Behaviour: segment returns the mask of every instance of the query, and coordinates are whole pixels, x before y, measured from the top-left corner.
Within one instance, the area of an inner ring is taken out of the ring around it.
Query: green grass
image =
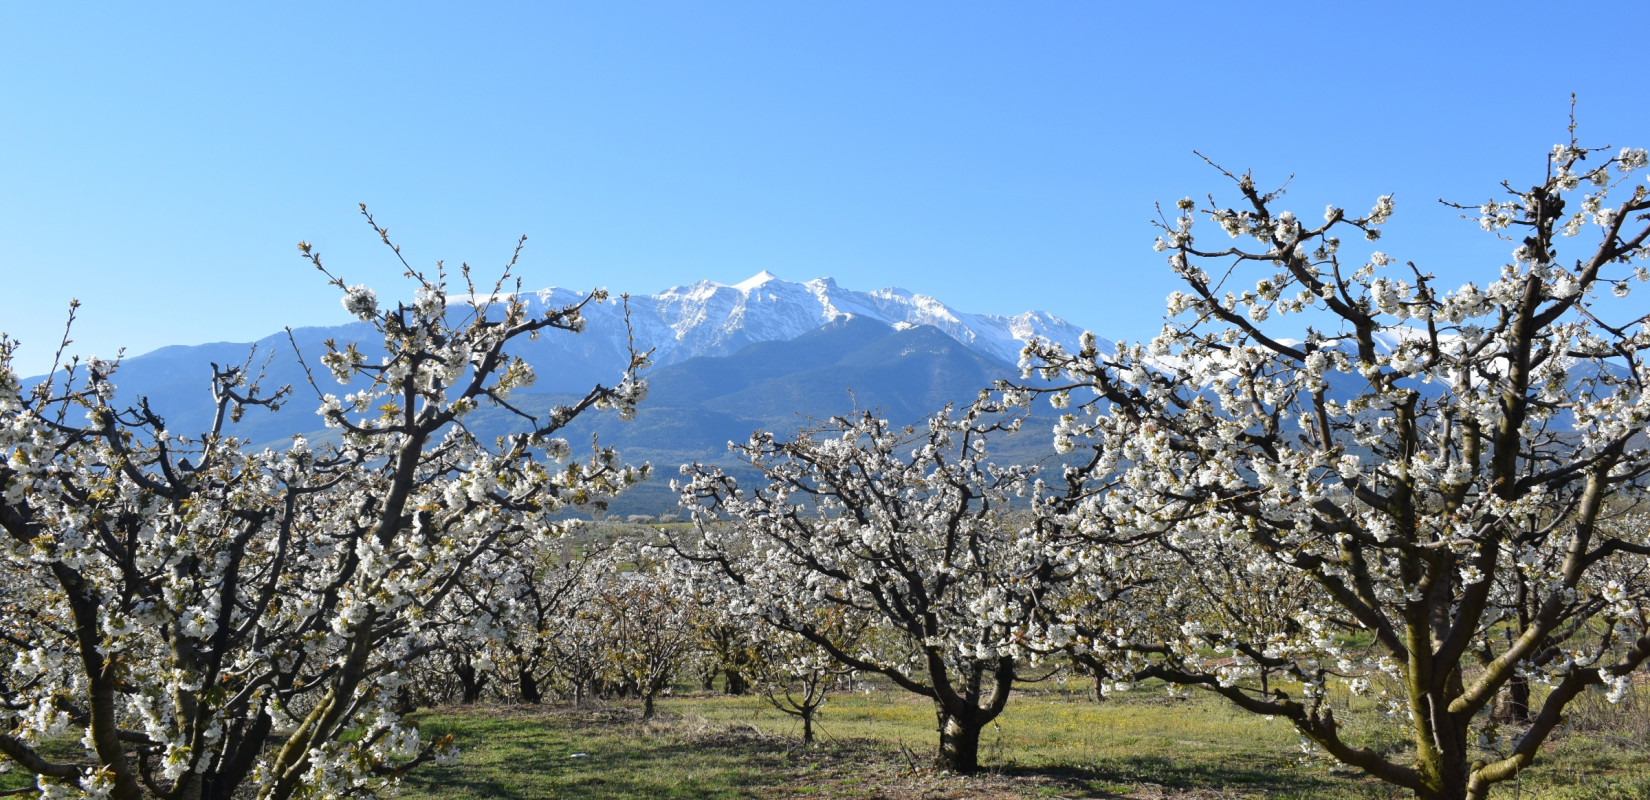
[[[468,709],[423,717],[424,730],[434,734],[451,733],[471,744],[458,767],[422,769],[409,781],[409,796],[455,798],[626,797],[696,798],[741,797],[745,789],[760,785],[780,762],[736,747],[699,745],[703,736],[665,726],[642,726],[630,712],[565,714],[534,709]]]
[[[1193,800],[1346,798],[1365,800],[1405,797],[1403,793],[1357,774],[1302,760],[1297,736],[1285,722],[1254,717],[1204,693],[1178,701],[1149,686],[1097,704],[1082,693],[1037,689],[1017,693],[1002,718],[982,736],[983,775],[966,778],[935,772],[930,766],[936,743],[934,714],[929,702],[888,689],[833,696],[816,725],[819,746],[801,747],[799,723],[756,698],[696,694],[662,698],[657,719],[643,724],[638,705],[621,701],[593,709],[552,707],[456,707],[415,715],[426,737],[453,733],[464,753],[456,767],[421,767],[408,777],[402,795],[409,798],[620,798],[989,798],[1076,797]],[[1555,736],[1517,786],[1508,783],[1495,797],[1528,800],[1650,799],[1650,688],[1625,708],[1610,706],[1590,693],[1573,705],[1570,728]],[[1371,712],[1348,699],[1345,718],[1354,733]],[[50,742],[53,756],[72,756],[77,742]],[[21,775],[0,775],[0,791],[25,785]],[[1377,747],[1400,744],[1365,735]]]
[[[989,774],[971,779],[937,774],[929,768],[935,743],[933,710],[928,702],[888,691],[834,697],[817,726],[821,746],[801,748],[798,723],[753,697],[690,696],[661,700],[659,721],[644,726],[633,708],[617,703],[600,712],[545,709],[452,709],[420,715],[426,734],[453,733],[467,749],[459,767],[421,770],[408,780],[408,797],[722,798],[727,797],[1143,797],[1150,796],[1255,797],[1392,796],[1367,780],[1338,776],[1296,763],[1298,738],[1286,724],[1253,718],[1206,697],[1184,702],[1141,693],[1100,705],[1063,692],[1018,695],[1002,719],[982,737],[982,760]]]
[[[1284,722],[1269,723],[1209,698],[1178,702],[1154,693],[1136,693],[1102,704],[1064,692],[1018,693],[1002,716],[982,735],[982,762],[992,769],[1091,767],[1095,765],[1134,765],[1127,772],[1148,771],[1154,783],[1185,783],[1176,774],[1196,772],[1244,783],[1255,774],[1287,771],[1298,738]],[[825,735],[841,739],[864,739],[905,746],[927,755],[936,745],[936,721],[931,702],[908,694],[882,692],[836,697],[827,705],[818,727]],[[718,725],[747,725],[784,737],[799,737],[799,723],[766,707],[759,699],[709,697],[675,700],[677,713]],[[1174,770],[1158,754],[1172,754],[1182,763]]]
[[[708,798],[765,797],[993,798],[1032,797],[1166,798],[1398,798],[1405,794],[1357,774],[1301,760],[1298,737],[1289,726],[1232,709],[1218,698],[1199,694],[1184,702],[1144,689],[1098,704],[1079,694],[1053,691],[1019,693],[982,739],[981,759],[988,774],[969,778],[938,774],[929,767],[936,741],[934,712],[926,701],[886,690],[833,697],[816,726],[822,743],[813,749],[799,745],[799,724],[756,698],[694,695],[662,699],[659,719],[644,725],[632,705],[615,702],[600,710],[475,707],[426,712],[419,719],[428,734],[453,733],[466,750],[458,767],[420,770],[408,779],[405,795],[412,798]],[[1609,732],[1574,731],[1555,738],[1517,788],[1510,784],[1495,796],[1565,800],[1650,797],[1650,744]]]

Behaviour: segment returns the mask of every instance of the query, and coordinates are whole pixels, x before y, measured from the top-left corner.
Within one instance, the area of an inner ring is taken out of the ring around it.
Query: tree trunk
[[[202,796],[207,800],[232,800],[236,788],[240,786],[250,772],[273,726],[271,717],[266,713],[261,712],[245,731],[238,744],[226,748],[227,756],[220,762],[216,771],[205,778],[205,790]]]
[[[204,788],[202,776],[198,774],[188,774],[180,778],[173,788],[175,800],[202,800]]]
[[[397,714],[409,714],[415,712],[418,708],[418,700],[410,686],[403,686],[396,691],[393,708]]]
[[[967,724],[957,717],[941,713],[940,744],[938,759],[938,767],[962,775],[972,774],[978,771],[978,752],[980,733],[980,726]]]
[[[1472,796],[1463,786],[1458,789],[1454,787],[1449,787],[1441,791],[1429,795],[1425,794],[1418,794],[1417,796],[1426,800],[1472,800]]]
[[[466,704],[473,704],[479,701],[485,681],[485,676],[471,664],[469,660],[461,655],[456,654],[450,659],[454,676],[459,680],[461,691],[461,703]]]
[[[1432,752],[1433,757],[1418,764],[1424,781],[1438,788],[1432,791],[1418,791],[1416,796],[1422,800],[1467,800],[1470,796],[1468,789],[1472,768],[1465,758],[1466,746],[1463,736],[1462,740],[1444,742],[1447,747]]]
[[[1519,723],[1528,722],[1530,717],[1530,708],[1531,690],[1527,678],[1515,676],[1507,683],[1497,701],[1492,713],[1492,719],[1499,723]]]
[[[462,665],[455,672],[461,684],[462,697],[461,703],[468,705],[479,702],[485,682],[485,677],[472,667],[468,665]]]
[[[749,691],[749,685],[748,681],[739,671],[731,669],[725,669],[725,694],[730,695],[746,695]]]
[[[812,707],[803,707],[800,713],[803,725],[803,742],[805,746],[810,746],[814,743],[813,718],[815,709]]]
[[[643,695],[644,708],[643,721],[651,720],[655,714],[655,693],[649,692]]]
[[[522,668],[518,670],[518,694],[521,702],[536,705],[542,703],[542,695],[536,679],[529,669]]]

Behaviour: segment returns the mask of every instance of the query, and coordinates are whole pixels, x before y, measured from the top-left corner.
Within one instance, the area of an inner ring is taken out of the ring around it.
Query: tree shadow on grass
[[[1035,767],[987,764],[983,774],[966,778],[934,771],[927,751],[914,752],[878,740],[840,739],[805,748],[799,741],[749,728],[709,726],[671,717],[648,725],[629,713],[580,714],[496,711],[482,715],[446,715],[430,723],[426,733],[455,733],[466,750],[459,766],[415,771],[407,780],[408,798],[574,798],[669,798],[673,800],[711,800],[715,798],[1016,798],[1038,796],[1098,798],[1337,797],[1385,797],[1364,781],[1304,770],[1281,758],[1242,757],[1208,761],[1145,756],[1108,758],[1086,766]]]
[[[1361,785],[1360,781],[1299,769],[1285,762],[1264,762],[1253,759],[1240,759],[1209,763],[1149,756],[1111,757],[1093,766],[1005,767],[989,768],[991,772],[1008,777],[1045,782],[1064,788],[1064,796],[1103,798],[1129,796],[1142,787],[1158,787],[1180,794],[1217,796],[1235,794],[1246,796],[1342,797]]]
[[[417,770],[406,779],[408,797],[492,798],[678,798],[686,800],[751,796],[751,790],[777,782],[797,762],[782,748],[738,736],[724,737],[708,731],[683,731],[671,726],[645,726],[629,718],[595,719],[556,715],[540,717],[531,714],[516,717],[501,727],[490,721],[448,717],[426,727],[434,735],[453,731],[468,748],[457,766]]]

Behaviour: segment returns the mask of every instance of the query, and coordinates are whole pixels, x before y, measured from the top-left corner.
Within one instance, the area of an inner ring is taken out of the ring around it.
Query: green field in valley
[[[1090,797],[1097,798],[1399,798],[1407,795],[1367,778],[1304,756],[1295,733],[1284,721],[1253,717],[1206,695],[1180,701],[1147,687],[1098,704],[1073,691],[1030,691],[1017,694],[995,728],[987,728],[981,755],[986,774],[964,778],[931,769],[935,719],[926,700],[879,690],[838,696],[823,710],[816,747],[802,747],[798,723],[755,698],[696,694],[662,699],[656,719],[643,723],[637,706],[622,701],[584,709],[549,706],[461,707],[425,712],[417,716],[426,735],[454,734],[464,752],[458,766],[419,769],[406,782],[404,797],[417,798],[940,798]],[[1520,783],[1505,785],[1495,797],[1549,800],[1650,798],[1650,747],[1643,694],[1626,708],[1581,701],[1567,730],[1555,737]],[[1373,713],[1353,707],[1353,719]]]

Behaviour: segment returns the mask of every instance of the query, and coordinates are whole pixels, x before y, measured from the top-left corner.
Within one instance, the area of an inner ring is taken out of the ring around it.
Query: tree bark
[[[957,716],[941,713],[940,742],[938,761],[940,768],[962,775],[975,774],[978,770],[978,751],[981,725],[971,724]]]
[[[1436,789],[1429,791],[1418,791],[1416,796],[1422,800],[1467,800],[1469,796],[1468,787],[1473,768],[1466,758],[1467,748],[1463,737],[1449,736],[1443,743],[1444,747],[1435,749],[1430,753],[1430,757],[1421,763],[1421,772]]]
[[[518,694],[521,702],[536,705],[542,703],[542,695],[536,679],[530,670],[521,667],[518,671]]]
[[[1500,697],[1492,714],[1492,719],[1501,723],[1511,722],[1522,723],[1529,721],[1531,692],[1527,678],[1516,676],[1509,680]]]
[[[485,682],[485,676],[463,659],[457,657],[453,658],[454,673],[461,685],[461,702],[466,705],[477,703],[481,696]]]
[[[749,682],[739,671],[732,669],[724,669],[725,685],[724,693],[728,695],[746,695],[749,691]]]

